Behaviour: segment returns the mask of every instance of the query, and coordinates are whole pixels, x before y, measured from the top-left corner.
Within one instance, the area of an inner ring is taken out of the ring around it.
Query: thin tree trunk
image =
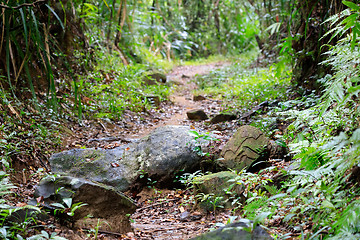
[[[127,11],[126,4],[126,0],[121,0],[121,4],[120,4],[117,16],[118,18],[118,26],[116,35],[114,43],[114,45],[116,49],[120,54],[120,56],[124,65],[128,65],[129,64],[127,59],[126,59],[125,55],[119,46],[122,36],[122,32],[123,28],[126,18]]]

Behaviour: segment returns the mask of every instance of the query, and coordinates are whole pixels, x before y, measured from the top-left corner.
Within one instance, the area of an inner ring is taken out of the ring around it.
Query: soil
[[[168,74],[168,79],[176,86],[168,101],[161,103],[159,107],[139,113],[125,112],[124,117],[121,121],[115,122],[100,120],[84,120],[81,126],[77,123],[70,124],[66,123],[61,126],[64,133],[62,150],[85,147],[113,148],[146,135],[158,127],[166,125],[187,125],[196,130],[211,131],[218,131],[217,151],[219,151],[240,124],[239,121],[230,121],[211,125],[210,120],[202,121],[192,121],[187,119],[186,112],[192,109],[202,109],[210,118],[223,110],[222,102],[206,96],[200,101],[193,101],[192,91],[198,88],[193,80],[196,76],[206,74],[215,69],[230,65],[226,62],[219,62],[210,64],[194,66],[181,66],[174,68],[172,72]],[[191,189],[179,189],[175,190],[159,189],[154,186],[147,186],[140,192],[127,192],[126,194],[137,202],[138,208],[135,213],[131,216],[133,231],[123,235],[113,232],[98,232],[97,239],[189,239],[226,223],[232,214],[230,210],[214,211],[198,207]],[[83,229],[75,229],[56,223],[56,231],[59,236],[63,236],[69,239],[94,239],[96,232]],[[35,174],[31,180],[24,180],[25,184],[16,190],[19,196],[30,195],[33,187],[39,179],[40,174]],[[20,202],[26,202],[25,198]],[[57,221],[51,220],[52,224]]]
[[[208,131],[221,130],[218,135],[221,140],[218,144],[218,150],[222,146],[237,128],[237,121],[214,124],[210,124],[210,121],[192,121],[187,119],[186,112],[192,109],[202,109],[210,117],[222,111],[222,102],[205,96],[203,101],[193,101],[192,91],[198,88],[193,80],[196,76],[206,74],[215,69],[230,65],[226,62],[219,62],[204,65],[190,66],[180,66],[175,68],[168,75],[168,79],[175,87],[168,101],[161,103],[159,107],[137,114],[130,112],[125,112],[124,119],[118,122],[93,121],[89,120],[83,121],[82,126],[75,124],[63,126],[67,135],[63,137],[63,150],[79,147],[89,147],[112,148],[145,136],[158,127],[168,125],[185,125],[190,126],[194,129]],[[150,186],[139,192],[127,192],[126,194],[136,200],[138,207],[135,213],[131,216],[133,231],[125,235],[108,232],[99,232],[98,239],[189,239],[227,222],[231,213],[229,209],[214,213],[207,210],[197,208],[192,191],[188,189],[178,190],[158,189],[154,186]],[[92,239],[85,231],[74,231],[58,226],[61,230],[59,235],[72,239]]]

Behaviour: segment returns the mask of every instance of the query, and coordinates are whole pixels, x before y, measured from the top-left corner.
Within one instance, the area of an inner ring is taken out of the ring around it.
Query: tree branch
[[[0,8],[10,9],[14,10],[19,9],[25,7],[35,7],[35,5],[44,3],[48,0],[39,0],[37,1],[36,1],[32,3],[26,3],[16,6],[13,7],[11,6],[0,4]]]

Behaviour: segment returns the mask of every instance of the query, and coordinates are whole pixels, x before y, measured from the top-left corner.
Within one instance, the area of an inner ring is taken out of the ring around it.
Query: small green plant
[[[203,148],[207,143],[207,145],[211,143],[211,141],[219,141],[219,139],[218,139],[213,136],[208,132],[204,133],[199,133],[198,131],[192,130],[188,132],[194,137],[193,142],[194,140],[193,151],[195,152],[199,155],[201,156],[205,156],[209,157],[211,153],[203,151],[205,150]]]
[[[111,226],[107,223],[109,222],[103,221],[102,222],[99,218],[95,227],[91,229],[89,229],[89,233],[88,236],[91,237],[93,238],[91,239],[97,240],[98,238],[99,231],[102,224],[104,223],[110,227]]]
[[[17,207],[15,208],[7,204],[4,198],[6,195],[13,194],[13,192],[9,190],[16,188],[9,181],[8,176],[4,171],[0,171],[0,229],[0,238],[7,239],[11,239],[15,237],[18,239],[22,239],[20,235],[26,235],[31,226],[37,224],[33,217],[35,215],[41,211],[39,208],[32,206],[28,205],[21,207]],[[29,214],[28,216],[24,216],[24,221],[20,222],[14,222],[8,221],[16,211],[20,211],[22,210]]]
[[[61,203],[52,203],[51,206],[53,206],[57,208],[55,211],[55,214],[59,212],[62,213],[64,213],[71,217],[74,216],[76,210],[77,210],[82,207],[88,205],[85,203],[80,202],[72,204],[73,199],[71,198],[62,198],[63,204]]]
[[[195,179],[196,178],[204,175],[201,170],[199,170],[193,173],[185,173],[181,176],[179,181],[188,189],[194,188],[193,187],[193,182]]]
[[[156,191],[158,191],[155,188],[155,183],[156,185],[157,181],[152,179],[148,176],[148,173],[144,170],[139,170],[140,176],[139,174],[139,179],[146,179],[146,186],[149,188],[153,188],[155,192]]]
[[[58,236],[56,232],[53,232],[50,234],[47,232],[43,230],[42,230],[40,234],[35,235],[25,239],[28,240],[67,240],[66,238]],[[21,238],[16,238],[19,240],[24,240],[19,236]]]
[[[213,194],[212,193],[208,194],[202,193],[200,193],[196,195],[196,198],[199,203],[200,206],[206,210],[210,210],[211,211],[215,214],[216,213],[216,209],[220,208],[224,208],[223,203],[224,205],[223,197],[221,196],[216,196]]]

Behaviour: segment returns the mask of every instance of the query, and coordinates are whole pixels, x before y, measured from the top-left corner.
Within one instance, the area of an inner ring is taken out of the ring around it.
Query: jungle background
[[[291,168],[267,170],[285,173],[287,177],[280,185],[261,191],[255,187],[267,176],[262,172],[240,174],[241,181],[248,185],[248,202],[232,211],[268,228],[282,229],[270,232],[275,239],[359,239],[360,234],[359,169],[360,136],[359,123],[359,61],[360,7],[357,2],[333,0],[300,1],[288,0],[213,0],[174,0],[166,1],[160,0],[56,1],[48,0],[28,1],[0,0],[0,151],[1,163],[0,236],[6,239],[17,239],[37,236],[41,239],[56,239],[56,232],[31,220],[15,225],[4,220],[17,208],[27,208],[26,200],[39,179],[50,171],[47,160],[53,153],[73,147],[87,147],[84,142],[70,140],[65,144],[68,135],[82,135],[81,129],[125,124],[128,119],[142,118],[145,112],[159,112],[159,106],[171,105],[169,98],[174,90],[170,85],[147,85],[145,76],[154,72],[166,74],[179,65],[192,66],[217,62],[223,67],[193,79],[197,86],[193,91],[204,96],[222,101],[221,112],[237,111],[241,115],[265,101],[277,103],[265,113],[260,111],[250,116],[250,124],[258,127],[289,150]],[[269,128],[274,119],[287,125],[285,129]],[[155,104],[144,96],[157,95],[161,105]],[[87,236],[97,238],[92,231]],[[212,212],[221,211],[220,206]]]

